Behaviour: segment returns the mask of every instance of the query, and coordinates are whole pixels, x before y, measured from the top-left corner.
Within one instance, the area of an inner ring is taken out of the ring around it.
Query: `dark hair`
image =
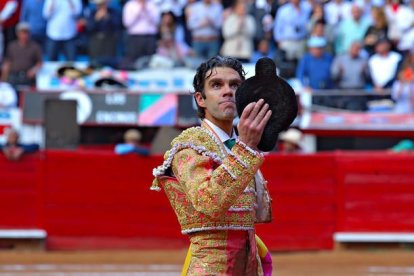
[[[194,93],[199,91],[204,99],[206,98],[205,94],[204,89],[205,80],[211,76],[214,68],[219,67],[226,67],[236,70],[243,82],[245,79],[245,72],[242,66],[241,62],[234,58],[230,57],[215,56],[202,63],[197,69],[193,81]],[[205,112],[204,108],[200,107],[196,101],[197,107],[198,109],[197,114],[202,120],[205,116]]]

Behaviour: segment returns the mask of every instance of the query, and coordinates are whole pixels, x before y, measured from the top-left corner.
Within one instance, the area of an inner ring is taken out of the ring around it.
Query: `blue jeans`
[[[219,50],[219,42],[218,40],[214,40],[212,41],[203,42],[199,41],[193,41],[192,44],[194,50],[199,57],[206,59],[210,58],[218,54]]]
[[[67,40],[53,40],[49,38],[46,45],[46,54],[49,61],[58,61],[59,57],[59,54],[62,52],[65,57],[67,61],[74,61],[76,57],[76,43],[75,38]]]

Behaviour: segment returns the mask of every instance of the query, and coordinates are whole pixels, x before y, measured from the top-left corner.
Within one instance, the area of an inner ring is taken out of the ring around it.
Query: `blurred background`
[[[273,223],[256,227],[258,233],[273,254],[277,275],[414,275],[414,207],[414,141],[414,0],[198,0],[89,0],[0,0],[0,19],[0,275],[98,275],[178,275],[189,243],[180,233],[178,222],[164,194],[148,190],[152,182],[152,169],[162,163],[162,156],[172,139],[185,128],[199,124],[191,91],[195,70],[202,61],[217,54],[235,57],[241,61],[248,77],[253,76],[255,63],[260,57],[269,57],[276,62],[278,75],[288,81],[297,94],[299,113],[291,128],[280,134],[276,148],[267,154],[263,169],[273,200]]]

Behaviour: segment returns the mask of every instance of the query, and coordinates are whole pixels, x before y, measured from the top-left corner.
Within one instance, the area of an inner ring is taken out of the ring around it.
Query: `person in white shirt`
[[[386,88],[391,88],[396,78],[400,65],[402,61],[402,56],[398,53],[390,50],[391,48],[391,44],[389,40],[385,39],[381,39],[377,44],[375,48],[376,53],[368,59],[368,64],[369,70],[373,85],[376,92],[382,92]]]
[[[47,22],[46,34],[48,39],[46,47],[46,53],[49,60],[53,61],[57,61],[61,52],[62,51],[65,56],[66,60],[74,61],[76,56],[76,44],[75,40],[77,35],[77,20],[82,10],[82,5],[81,0],[46,0],[43,9],[43,15]]]

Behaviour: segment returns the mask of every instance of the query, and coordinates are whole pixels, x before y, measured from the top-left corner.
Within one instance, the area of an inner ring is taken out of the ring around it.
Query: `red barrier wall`
[[[38,218],[39,197],[38,183],[41,169],[40,155],[35,155],[23,156],[22,160],[18,162],[11,162],[5,159],[4,155],[0,153],[0,229],[15,228],[35,228],[40,226]]]
[[[0,155],[0,228],[43,228],[48,232],[47,245],[48,249],[150,248],[170,248],[187,247],[188,240],[180,234],[179,225],[164,193],[150,191],[152,169],[163,161],[161,157],[115,156],[110,152],[90,151],[50,151],[25,157],[21,162],[9,162]],[[414,155],[409,154],[367,153],[338,153],[307,155],[268,155],[262,169],[273,199],[273,223],[258,225],[257,231],[271,250],[292,250],[331,249],[333,245],[333,233],[337,231],[389,231],[414,232],[414,210],[411,206],[414,198]]]
[[[368,153],[362,154],[342,153],[338,154],[337,163],[337,167],[338,179],[337,183],[338,191],[338,207],[337,230],[343,232],[414,232],[414,155],[409,153],[405,154],[385,153]]]

